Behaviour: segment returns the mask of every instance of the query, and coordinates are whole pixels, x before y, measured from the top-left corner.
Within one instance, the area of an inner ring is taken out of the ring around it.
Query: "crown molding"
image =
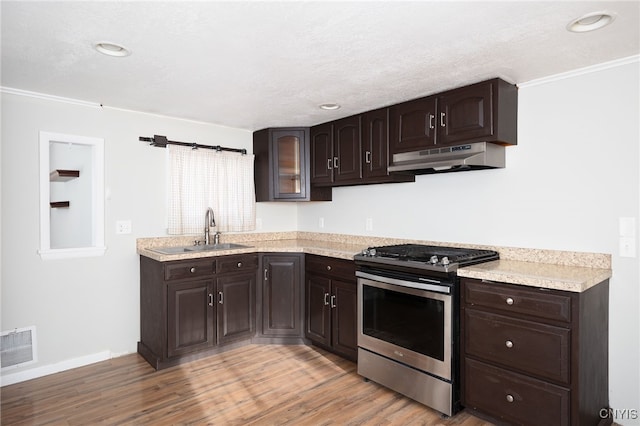
[[[628,57],[606,62],[561,73],[528,81],[517,85],[519,88],[523,88],[535,86],[561,80],[578,76],[617,67],[633,63],[636,63],[640,61],[640,55],[634,55]]]
[[[66,103],[97,108],[101,108],[104,106],[102,104],[98,103],[69,98],[46,94],[30,91],[2,86],[0,86],[0,93],[7,94],[30,97],[35,98],[53,101]]]

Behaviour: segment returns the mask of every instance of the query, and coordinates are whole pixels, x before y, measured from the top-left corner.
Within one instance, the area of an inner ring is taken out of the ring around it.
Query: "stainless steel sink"
[[[194,252],[204,252],[208,251],[229,250],[245,248],[249,248],[251,246],[247,246],[233,243],[219,243],[221,244],[201,245],[184,246],[170,247],[160,247],[148,248],[148,250],[163,254],[180,254]]]

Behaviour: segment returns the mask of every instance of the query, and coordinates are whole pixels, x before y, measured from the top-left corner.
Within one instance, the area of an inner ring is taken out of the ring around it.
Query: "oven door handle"
[[[413,288],[447,294],[451,294],[451,289],[449,286],[440,284],[443,282],[437,280],[422,278],[417,278],[420,280],[429,282],[430,283],[422,282],[416,282],[381,276],[361,271],[356,271],[356,277],[359,277],[375,281],[406,287]]]

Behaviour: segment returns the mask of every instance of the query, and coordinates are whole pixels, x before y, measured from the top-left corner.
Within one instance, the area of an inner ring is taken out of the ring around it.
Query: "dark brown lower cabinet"
[[[157,370],[209,355],[250,342],[261,343],[290,344],[310,343],[305,336],[320,346],[355,361],[357,356],[356,325],[357,298],[354,262],[307,254],[309,268],[307,272],[309,298],[305,299],[305,253],[269,253],[264,255],[248,254],[159,262],[144,256],[140,256],[140,338],[137,351]],[[305,300],[308,308],[305,322]]]
[[[608,406],[608,280],[600,283],[581,293],[552,290],[462,278],[461,283],[461,355],[462,401],[467,408],[500,423],[524,425],[565,425],[580,426],[610,424],[612,419],[601,419]]]
[[[263,254],[262,261],[262,278],[259,295],[261,302],[261,320],[260,335],[264,337],[285,338],[292,338],[299,339],[303,337],[302,314],[302,269],[304,254],[274,254]]]
[[[215,341],[215,323],[209,295],[213,292],[213,280],[196,280],[198,281],[176,282],[167,284],[167,356],[171,357],[211,347]]]
[[[222,347],[231,343],[243,341],[249,342],[255,333],[256,312],[255,287],[258,259],[257,254],[247,254],[165,262],[159,262],[141,255],[140,262],[140,317],[141,337],[138,343],[138,352],[156,369],[164,368],[220,351]]]
[[[357,357],[357,292],[354,263],[350,261],[313,255],[306,255],[306,327],[305,334],[307,338],[316,344],[355,361]]]
[[[249,339],[255,334],[255,286],[256,274],[254,273],[235,274],[217,278],[217,343],[222,344],[245,339]]]

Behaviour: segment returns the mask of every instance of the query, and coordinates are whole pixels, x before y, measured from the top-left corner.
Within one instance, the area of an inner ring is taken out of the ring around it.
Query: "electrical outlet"
[[[132,230],[132,224],[131,220],[120,220],[116,222],[116,234],[131,234]]]
[[[365,230],[368,231],[372,231],[373,229],[373,219],[371,218],[366,218],[365,226]]]
[[[635,238],[631,237],[620,237],[619,241],[620,247],[620,256],[623,257],[636,258],[636,243]]]
[[[320,217],[318,223],[318,227],[320,228],[324,228],[325,224],[324,219],[324,217]]]
[[[263,226],[263,223],[261,218],[256,218],[256,230],[261,230]]]

